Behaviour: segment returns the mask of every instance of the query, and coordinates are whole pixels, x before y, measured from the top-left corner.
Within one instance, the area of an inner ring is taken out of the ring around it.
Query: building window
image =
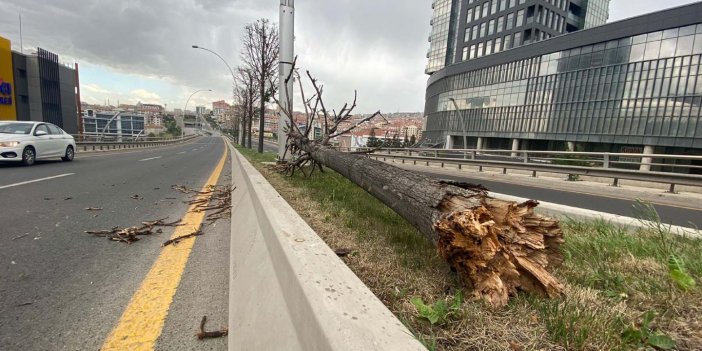
[[[479,43],[477,47],[477,50],[476,57],[482,57],[483,55],[483,51],[484,43]]]
[[[503,43],[504,50],[507,50],[512,48],[512,44],[511,39],[512,35],[510,34],[508,34],[508,35],[504,37],[504,45]]]
[[[474,25],[471,30],[471,40],[474,40],[478,38],[478,25]]]
[[[468,59],[468,51],[469,47],[467,46],[463,48],[462,56],[462,60],[464,61]]]
[[[494,14],[498,12],[499,10],[499,0],[492,0],[492,5],[491,14]]]
[[[486,44],[486,50],[485,54],[488,55],[492,54],[493,52],[493,44],[492,40],[488,40]]]
[[[499,33],[503,31],[504,27],[504,16],[502,16],[497,19],[497,27],[496,32]]]
[[[489,2],[487,2],[482,5],[482,16],[480,17],[486,17],[488,16],[489,6]]]
[[[507,0],[501,0],[500,9],[501,10],[503,11],[507,9]]]
[[[466,28],[464,36],[464,42],[467,42],[471,40],[471,28],[469,27],[470,28]]]
[[[470,23],[473,19],[473,8],[469,8],[467,11],[466,20],[467,23]]]
[[[507,15],[506,27],[505,30],[510,30],[513,28],[514,20],[514,13],[511,13]]]
[[[475,58],[476,50],[476,45],[471,45],[469,51],[469,59],[471,59]]]
[[[516,23],[515,27],[519,27],[523,25],[524,23],[524,15],[525,11],[523,10],[519,10],[517,13],[516,19]]]
[[[514,47],[522,46],[521,45],[522,33],[520,32],[514,34],[514,44],[513,42]]]
[[[481,38],[485,36],[486,34],[486,22],[484,22],[480,24],[480,30],[479,37]]]
[[[486,34],[490,35],[494,34],[495,31],[494,31],[496,20],[494,19],[492,20],[490,20],[488,24],[488,33]]]
[[[503,50],[502,49],[501,45],[502,43],[502,38],[500,37],[495,39],[494,50],[495,53],[498,53]]]

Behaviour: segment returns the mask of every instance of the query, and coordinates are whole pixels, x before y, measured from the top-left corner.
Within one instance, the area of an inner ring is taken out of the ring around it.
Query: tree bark
[[[536,214],[533,210],[538,204],[535,200],[520,204],[489,198],[485,189],[476,185],[439,180],[408,171],[359,155],[343,153],[328,148],[313,145],[300,138],[291,138],[298,148],[310,154],[314,160],[334,170],[353,182],[388,206],[413,225],[436,246],[440,256],[446,260],[473,289],[475,296],[484,298],[494,306],[504,306],[519,289],[551,297],[559,296],[564,288],[547,270],[562,263],[562,254],[559,249],[563,241],[563,234],[557,221]]]

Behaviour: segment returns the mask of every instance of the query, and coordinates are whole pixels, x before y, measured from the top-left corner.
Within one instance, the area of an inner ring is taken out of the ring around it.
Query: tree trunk
[[[251,92],[249,101],[248,105],[248,109],[247,130],[248,136],[247,143],[247,148],[252,149],[252,128],[254,112],[253,107],[253,92]]]
[[[257,149],[258,153],[263,153],[264,128],[265,116],[265,102],[264,100],[265,88],[262,84],[262,88],[260,89],[261,97],[260,106],[259,119],[260,117],[259,124],[259,128],[258,147]]]
[[[563,242],[563,234],[557,221],[535,214],[533,210],[538,204],[535,200],[520,204],[487,197],[486,189],[476,185],[439,180],[408,171],[359,155],[345,153],[304,143],[301,138],[293,139],[297,147],[309,153],[314,160],[334,170],[364,189],[407,220],[436,245],[439,255],[447,261],[473,289],[475,295],[487,299],[492,305],[503,306],[519,290],[531,291],[550,297],[560,296],[564,288],[547,270],[563,262],[559,247]]]

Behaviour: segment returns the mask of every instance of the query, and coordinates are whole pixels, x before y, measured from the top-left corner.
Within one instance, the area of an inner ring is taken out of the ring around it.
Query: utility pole
[[[293,81],[291,78],[286,84],[285,80],[290,74],[294,58],[294,0],[280,0],[279,25],[279,38],[280,42],[279,59],[279,103],[288,108],[288,101],[292,102],[293,92]],[[287,138],[284,131],[287,122],[290,121],[290,117],[281,109],[279,116],[278,131],[278,157],[279,161],[283,161]],[[289,112],[293,114],[291,102]]]

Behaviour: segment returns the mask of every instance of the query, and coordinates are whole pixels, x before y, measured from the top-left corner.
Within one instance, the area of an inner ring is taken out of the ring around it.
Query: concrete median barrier
[[[231,255],[230,269],[229,350],[426,350],[385,306],[333,252],[251,164],[230,145],[232,152],[232,171],[235,188],[233,195]]]

